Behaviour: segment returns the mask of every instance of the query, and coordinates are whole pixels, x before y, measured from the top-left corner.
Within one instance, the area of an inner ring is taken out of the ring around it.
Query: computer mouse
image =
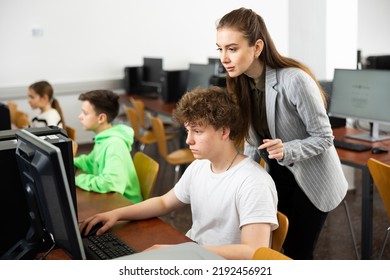
[[[84,231],[83,230],[82,235],[83,237],[92,236],[96,235],[97,231],[103,226],[103,223],[100,222],[100,223],[95,224],[88,233],[89,234],[85,234],[85,228]]]
[[[389,150],[383,147],[373,147],[371,151],[373,153],[371,154],[376,154],[387,153],[388,151]]]

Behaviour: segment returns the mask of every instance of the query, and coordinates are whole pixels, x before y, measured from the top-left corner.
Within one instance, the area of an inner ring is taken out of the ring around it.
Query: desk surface
[[[353,162],[353,163],[366,166],[369,158],[371,157],[383,162],[390,162],[390,152],[386,153],[378,154],[372,154],[371,151],[359,152],[352,151],[343,149],[337,149],[338,154],[340,158],[340,160],[344,161]],[[370,145],[373,147],[385,147],[390,150],[390,140],[374,142],[370,142],[357,140],[345,137],[346,135],[350,135],[363,132],[359,130],[351,128],[347,128],[339,128],[333,129],[333,131],[335,138],[343,140],[350,142],[360,143],[361,144]]]
[[[144,97],[141,95],[133,94],[131,94],[127,96],[131,96],[135,98],[135,99],[139,99],[143,101],[146,109],[169,116],[171,116],[173,111],[176,107],[176,103],[174,102],[165,102],[161,97],[157,98],[150,98]]]
[[[155,244],[177,244],[192,241],[182,233],[168,224],[157,218],[153,218],[147,220],[127,222],[120,222],[112,228],[110,230],[121,239],[139,252]],[[131,204],[129,201],[119,194],[115,193],[102,194],[93,192],[88,192],[77,188],[76,191],[77,195],[78,217],[80,221],[94,214],[125,206]],[[49,254],[47,259],[60,259],[65,260],[70,258],[62,249],[56,249]]]

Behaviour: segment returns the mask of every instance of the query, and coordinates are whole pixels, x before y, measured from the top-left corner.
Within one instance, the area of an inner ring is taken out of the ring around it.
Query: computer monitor
[[[144,57],[143,60],[143,79],[142,83],[146,85],[151,85],[151,86],[155,85],[155,86],[159,87],[161,83],[161,77],[163,70],[163,60],[162,58],[158,58]]]
[[[213,58],[209,57],[208,59],[208,63],[214,65],[214,76],[220,76],[225,77],[226,75],[226,70],[221,61],[220,58]]]
[[[189,65],[188,76],[187,87],[187,91],[190,91],[196,88],[196,87],[207,88],[210,86],[210,78],[214,75],[215,67],[213,64],[204,64],[190,63]]]
[[[330,116],[343,117],[368,121],[372,123],[370,131],[366,133],[349,135],[346,137],[372,142],[390,139],[390,135],[379,135],[379,123],[390,124],[389,104],[390,104],[390,70],[381,70],[365,69],[361,70],[347,69],[335,69],[333,82],[332,97],[329,112]]]
[[[28,203],[29,215],[31,223],[29,233],[19,246],[14,247],[16,255],[22,258],[20,251],[31,255],[30,250],[40,252],[47,249],[47,239],[51,239],[52,246],[49,250],[53,248],[62,248],[74,259],[86,259],[80,233],[78,227],[77,217],[72,198],[64,163],[60,149],[52,144],[25,130],[16,131],[17,140],[16,157],[18,165],[19,173]],[[27,250],[23,245],[28,244]],[[8,253],[12,256],[12,250]]]
[[[0,130],[7,130],[11,129],[11,122],[10,115],[10,111],[7,105],[0,102]]]
[[[2,256],[13,246],[25,237],[29,230],[30,226],[30,222],[28,212],[28,206],[19,174],[18,165],[16,159],[16,146],[17,148],[16,133],[20,130],[17,129],[13,130],[8,130],[0,131],[0,177],[4,181],[0,186],[1,195],[0,198],[0,218],[4,226],[0,232],[0,257],[6,258]],[[61,151],[65,167],[74,207],[77,209],[75,178],[75,172],[73,163],[72,142],[67,136],[65,129],[54,127],[31,128],[27,128],[27,130],[59,148]]]

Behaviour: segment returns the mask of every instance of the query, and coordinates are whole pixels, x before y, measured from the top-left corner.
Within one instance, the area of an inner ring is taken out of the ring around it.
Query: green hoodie
[[[95,144],[92,151],[87,155],[83,155],[74,158],[74,166],[85,172],[76,176],[76,185],[82,189],[101,193],[116,192],[121,194],[132,202],[137,203],[143,200],[141,193],[138,179],[134,165],[130,154],[134,137],[134,132],[132,128],[126,125],[118,124],[97,134],[94,139]]]

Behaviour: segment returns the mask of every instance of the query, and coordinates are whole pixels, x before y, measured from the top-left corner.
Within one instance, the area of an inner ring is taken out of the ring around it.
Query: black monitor
[[[221,58],[213,58],[209,57],[208,59],[208,63],[214,65],[214,76],[216,76],[225,77],[227,72],[220,59]]]
[[[0,130],[7,130],[11,129],[11,124],[10,113],[9,109],[7,105],[0,102]]]
[[[390,97],[390,70],[381,70],[365,69],[361,70],[347,69],[335,69],[333,82],[332,97],[329,112],[331,116],[351,118],[352,119],[368,121],[372,123],[370,132],[359,134],[349,135],[346,137],[372,142],[390,139],[390,135],[379,135],[379,123],[390,124],[390,115],[389,111]]]
[[[80,233],[78,227],[77,215],[74,207],[69,184],[64,163],[60,149],[52,144],[25,130],[16,131],[17,140],[16,157],[18,165],[20,177],[28,204],[29,216],[31,222],[29,233],[20,243],[15,246],[7,253],[17,259],[22,257],[21,252],[24,254],[32,255],[31,251],[35,253],[56,248],[62,248],[74,259],[86,259]],[[48,249],[48,244],[53,246]]]
[[[3,226],[0,232],[0,254],[1,258],[14,245],[24,238],[28,232],[30,225],[28,211],[28,207],[18,169],[16,158],[16,146],[17,148],[16,133],[20,130],[10,130],[0,131],[0,176],[3,182],[0,186],[1,195],[0,198],[0,215]],[[74,177],[75,173],[73,162],[72,144],[71,140],[67,137],[66,131],[57,127],[43,127],[41,128],[27,128],[27,130],[59,148],[61,151],[71,192],[75,209],[77,209],[76,194]]]
[[[188,76],[187,87],[187,91],[190,91],[196,88],[196,87],[207,88],[210,86],[210,78],[214,75],[215,67],[213,64],[204,64],[190,63],[189,65]]]
[[[163,70],[163,60],[162,58],[158,58],[144,57],[143,60],[143,79],[142,83],[146,85],[156,86],[159,87],[161,83],[161,78]]]

